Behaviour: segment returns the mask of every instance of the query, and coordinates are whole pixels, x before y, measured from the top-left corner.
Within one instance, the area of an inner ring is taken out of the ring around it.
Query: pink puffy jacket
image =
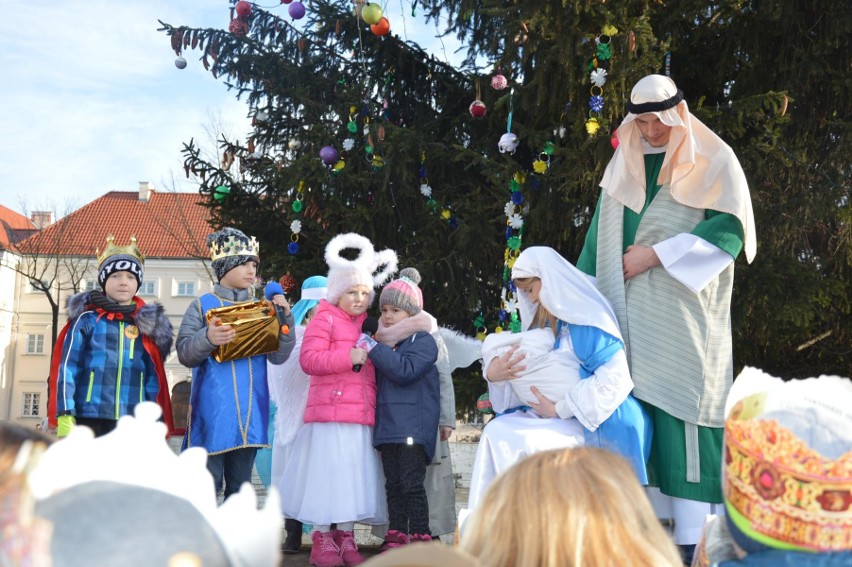
[[[355,345],[361,333],[361,326],[367,315],[363,314],[353,319],[350,315],[325,300],[321,300],[316,313],[307,326],[302,344],[299,361],[304,372],[310,376],[310,386],[304,419],[305,423],[318,422],[335,422],[354,423],[373,426],[375,422],[376,391],[375,370],[372,363],[366,362],[359,373],[353,372],[349,352]]]

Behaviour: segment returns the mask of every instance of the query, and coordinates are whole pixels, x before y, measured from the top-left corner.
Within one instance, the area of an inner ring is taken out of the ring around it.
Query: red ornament
[[[480,118],[486,115],[487,109],[486,105],[480,100],[478,99],[472,102],[469,107],[469,111],[471,115],[475,118]]]
[[[371,25],[370,28],[373,34],[377,36],[383,36],[389,33],[390,29],[390,25],[389,20],[385,17],[381,17],[378,23]]]
[[[283,276],[278,280],[284,292],[288,294],[292,293],[298,284],[296,280],[289,272]]]
[[[618,131],[616,130],[611,137],[610,140],[611,145],[613,149],[617,149],[620,143],[618,135]]]
[[[239,36],[243,36],[247,35],[248,31],[248,24],[240,19],[232,19],[229,25],[229,31],[234,34]]]
[[[491,85],[493,89],[498,90],[502,90],[508,87],[508,81],[504,75],[499,73],[491,78]]]
[[[237,15],[241,18],[245,18],[249,15],[251,11],[251,7],[250,3],[244,0],[240,0],[235,6],[235,11]]]

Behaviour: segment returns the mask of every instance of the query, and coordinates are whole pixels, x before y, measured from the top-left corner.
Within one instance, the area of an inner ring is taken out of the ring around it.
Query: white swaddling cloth
[[[554,335],[550,329],[538,328],[517,333],[502,332],[488,335],[483,342],[482,348],[483,360],[488,361],[503,354],[514,345],[520,345],[516,354],[522,353],[527,356],[518,364],[526,367],[521,376],[508,381],[518,398],[523,402],[536,401],[536,397],[529,388],[536,386],[542,395],[552,401],[562,400],[566,395],[579,381],[579,362],[575,356],[566,356],[562,348],[554,350]]]

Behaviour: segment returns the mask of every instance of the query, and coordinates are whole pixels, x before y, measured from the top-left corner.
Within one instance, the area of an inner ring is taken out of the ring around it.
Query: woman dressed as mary
[[[650,451],[651,421],[638,401],[630,395],[633,385],[616,316],[608,302],[597,290],[591,280],[550,247],[530,247],[518,256],[512,269],[512,279],[517,291],[522,332],[492,334],[487,337],[482,348],[484,374],[488,383],[489,397],[496,415],[483,430],[473,468],[468,507],[472,511],[494,477],[527,455],[543,450],[588,445],[606,448],[622,455],[630,462],[642,484],[647,484],[646,460]]]

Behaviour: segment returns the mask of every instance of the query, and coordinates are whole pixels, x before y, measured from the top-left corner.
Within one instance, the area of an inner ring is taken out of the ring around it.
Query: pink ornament
[[[616,130],[611,137],[610,140],[611,145],[613,149],[617,149],[620,143],[618,135],[618,131]]]
[[[288,10],[289,15],[295,20],[299,20],[305,16],[306,10],[304,4],[301,2],[296,1],[289,5]]]
[[[234,34],[239,36],[243,36],[247,35],[248,31],[248,24],[240,19],[232,19],[229,25],[229,31]]]
[[[337,150],[332,146],[325,146],[320,150],[319,155],[324,164],[331,165],[337,162],[339,158],[339,154]]]
[[[491,85],[493,89],[498,90],[502,90],[508,87],[508,80],[502,74],[498,74],[491,78]]]
[[[469,107],[469,111],[471,115],[475,118],[480,118],[486,115],[487,109],[486,105],[480,100],[478,99],[472,102]]]
[[[251,7],[250,3],[244,0],[240,0],[235,6],[235,12],[239,17],[244,18],[248,16],[251,11]]]

